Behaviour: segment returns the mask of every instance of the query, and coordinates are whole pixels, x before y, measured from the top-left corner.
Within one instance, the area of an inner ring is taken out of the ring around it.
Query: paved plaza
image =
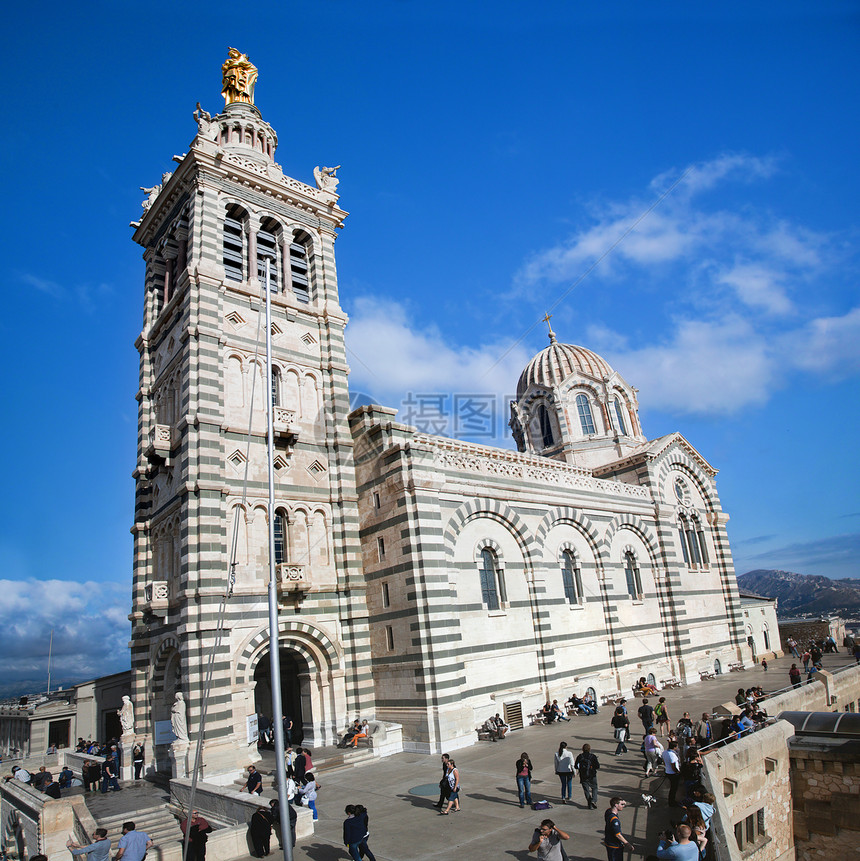
[[[618,794],[630,802],[621,817],[625,835],[634,843],[633,854],[640,858],[654,851],[657,833],[670,824],[670,810],[666,804],[668,785],[659,777],[644,778],[638,744],[631,744],[629,754],[614,758],[615,745],[609,723],[613,710],[607,706],[595,717],[576,717],[567,723],[525,728],[499,743],[483,742],[452,754],[461,770],[461,813],[441,817],[432,805],[438,799],[439,757],[403,753],[363,767],[322,776],[318,803],[320,814],[315,836],[296,845],[295,858],[304,861],[330,861],[348,858],[341,838],[344,805],[359,802],[367,806],[370,817],[370,847],[379,861],[429,861],[457,856],[477,861],[510,857],[525,861],[533,828],[547,816],[572,836],[565,848],[572,859],[606,859],[602,844],[603,812],[611,795]],[[760,684],[770,692],[788,685],[788,671],[793,659],[788,656],[769,663],[769,672],[756,668],[666,692],[672,727],[686,710],[693,718],[734,697],[738,687]],[[598,810],[588,810],[575,777],[573,805],[561,806],[559,782],[553,771],[553,755],[562,739],[575,751],[587,741],[600,760]],[[555,806],[548,812],[519,808],[513,766],[521,751],[528,751],[534,763],[533,800],[547,799]],[[824,669],[833,670],[855,661],[843,652],[824,656]],[[643,791],[658,795],[658,804],[648,811],[642,801]],[[638,699],[630,710],[632,739],[636,740]]]
[[[313,837],[300,841],[293,856],[299,861],[348,861],[342,838],[343,808],[351,802],[367,806],[370,818],[370,847],[379,861],[427,861],[450,858],[453,852],[474,861],[511,857],[523,861],[530,856],[527,849],[535,825],[548,816],[572,836],[565,847],[571,858],[601,861],[606,857],[602,844],[603,812],[611,795],[619,794],[630,803],[621,816],[625,835],[632,841],[635,857],[644,857],[655,849],[658,832],[669,825],[672,812],[665,804],[668,786],[661,776],[644,778],[637,738],[639,700],[628,700],[632,734],[629,754],[615,757],[611,726],[612,707],[602,708],[597,716],[579,716],[566,723],[523,728],[499,743],[483,742],[453,753],[462,779],[461,813],[441,817],[433,806],[438,797],[438,783],[441,773],[439,757],[404,753],[358,767],[320,774],[319,817]],[[694,718],[733,698],[738,687],[759,684],[769,692],[788,686],[788,669],[794,659],[787,657],[772,661],[768,673],[759,667],[665,692],[672,727],[686,710]],[[562,740],[576,753],[587,741],[600,760],[598,810],[588,810],[575,777],[573,804],[561,806],[559,782],[553,771],[553,755]],[[130,814],[163,801],[167,794],[148,783],[126,791],[92,800],[98,816]],[[534,764],[532,800],[546,799],[554,806],[549,812],[519,808],[513,765],[523,750],[529,753]],[[835,670],[855,662],[843,651],[823,657],[824,669]],[[642,801],[643,792],[657,796],[657,804],[649,810]],[[262,803],[274,795],[266,780]]]

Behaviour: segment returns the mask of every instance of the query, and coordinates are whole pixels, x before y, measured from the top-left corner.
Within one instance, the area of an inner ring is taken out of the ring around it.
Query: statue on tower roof
[[[225,99],[225,107],[236,102],[254,104],[254,89],[258,75],[258,70],[250,61],[246,55],[235,49],[229,48],[228,58],[222,66],[222,94]]]

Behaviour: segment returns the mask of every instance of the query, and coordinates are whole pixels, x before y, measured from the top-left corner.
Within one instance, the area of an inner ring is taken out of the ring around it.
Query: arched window
[[[585,394],[579,394],[576,398],[576,404],[581,426],[582,433],[586,435],[595,433],[595,427],[590,404]]]
[[[554,444],[553,432],[549,413],[544,404],[539,404],[537,413],[538,417],[541,438],[543,447],[548,448]]]
[[[695,515],[689,518],[682,513],[679,517],[679,534],[685,565],[708,565],[708,560],[703,529]]]
[[[257,259],[257,274],[261,284],[265,284],[267,265],[269,261],[270,287],[271,292],[278,292],[279,287],[277,239],[275,234],[278,228],[277,222],[270,218],[263,221],[257,233],[256,251]]]
[[[506,597],[504,580],[500,570],[495,552],[489,548],[485,547],[481,551],[480,581],[481,585],[482,601],[488,610],[500,610],[500,603],[506,602]]]
[[[301,232],[295,235],[289,247],[289,265],[292,291],[298,301],[307,304],[310,300],[310,286],[309,251],[310,237]]]
[[[222,260],[225,271],[225,277],[230,280],[243,281],[244,239],[244,213],[238,206],[231,206],[227,211],[224,222],[223,233],[223,243]]]
[[[623,414],[622,405],[620,399],[616,397],[613,400],[616,417],[618,425],[618,430],[621,435],[626,435],[627,433],[626,426]]]
[[[642,600],[643,594],[640,572],[636,558],[632,551],[626,551],[624,555],[624,566],[626,581],[628,595],[635,600]]]
[[[573,553],[569,550],[564,550],[562,556],[562,577],[565,596],[569,604],[575,605],[583,603],[583,594],[580,569]]]
[[[763,635],[765,651],[769,651],[771,647],[770,648],[770,643],[769,630],[767,624],[764,624],[763,631]]]
[[[272,371],[271,385],[272,387],[272,407],[281,405],[281,400],[282,385],[280,369],[273,366]]]
[[[274,542],[275,564],[284,564],[289,561],[288,544],[288,522],[286,514],[282,509],[275,512],[274,529]]]

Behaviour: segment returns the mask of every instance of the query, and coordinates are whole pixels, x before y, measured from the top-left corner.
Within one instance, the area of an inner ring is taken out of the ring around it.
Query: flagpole
[[[274,420],[273,413],[271,319],[270,272],[271,261],[267,256],[265,286],[266,370],[268,509],[269,578],[268,593],[270,667],[276,762],[277,785],[281,831],[281,843],[285,861],[292,861],[292,840],[287,793],[281,679],[276,575],[274,545],[275,502],[274,497]]]
[[[54,630],[52,627],[50,635],[49,648],[48,662],[47,685],[47,695],[50,696],[51,684],[51,672],[52,650],[53,636]]]

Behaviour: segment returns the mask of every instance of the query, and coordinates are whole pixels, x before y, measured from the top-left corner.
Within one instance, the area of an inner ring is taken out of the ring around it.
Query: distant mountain
[[[826,577],[771,569],[757,569],[738,576],[738,583],[741,590],[772,598],[778,598],[778,616],[785,617],[808,614],[854,616],[860,614],[860,580],[854,579],[832,580]]]

